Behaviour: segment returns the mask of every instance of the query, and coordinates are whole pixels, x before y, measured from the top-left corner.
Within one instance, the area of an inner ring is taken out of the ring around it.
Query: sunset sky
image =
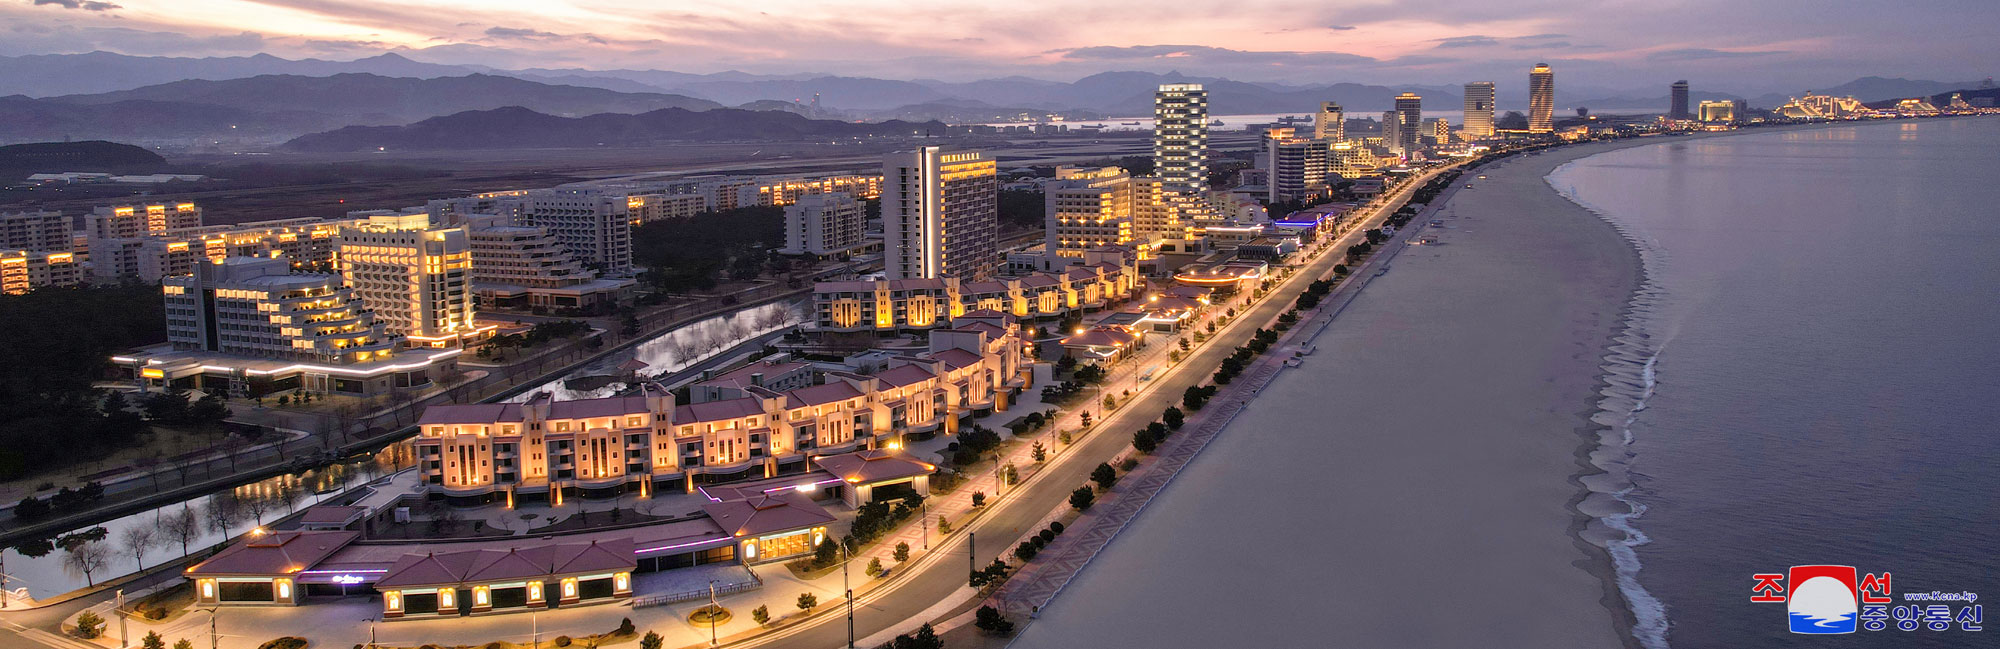
[[[448,0],[419,2],[352,0],[0,0],[0,20],[8,24],[0,55],[111,51],[135,55],[232,56],[267,53],[288,58],[352,59],[393,51],[417,60],[511,68],[647,68],[701,73],[728,70],[958,80],[1017,75],[1065,81],[1107,70],[1169,71],[1281,82],[1444,83],[1515,75],[1541,59],[1556,65],[1565,82],[1616,88],[1646,87],[1684,76],[1716,90],[1764,90],[1831,85],[1867,75],[1961,81],[1993,76],[1992,30],[2000,21],[2000,0],[1826,0],[1767,2],[1748,0],[1344,0],[1300,2],[1266,0],[1102,1],[1083,3],[837,1]]]

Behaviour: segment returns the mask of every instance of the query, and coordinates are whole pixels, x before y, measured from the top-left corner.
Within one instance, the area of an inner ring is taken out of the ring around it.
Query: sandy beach
[[[1627,618],[1603,552],[1578,537],[1589,519],[1576,512],[1594,435],[1601,362],[1641,273],[1637,254],[1610,225],[1555,193],[1542,178],[1562,162],[1645,140],[1577,146],[1501,162],[1470,172],[1424,234],[1437,236],[1438,244],[1407,249],[1318,338],[1319,351],[1301,368],[1286,371],[1024,631],[1016,646],[1456,646],[1610,647],[1628,644]]]

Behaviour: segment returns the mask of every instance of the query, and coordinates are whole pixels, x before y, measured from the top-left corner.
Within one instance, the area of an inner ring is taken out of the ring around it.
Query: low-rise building
[[[1098,250],[1088,253],[1086,265],[1065,267],[1059,271],[977,281],[962,282],[955,278],[820,282],[814,286],[815,330],[821,333],[892,332],[934,329],[972,311],[990,310],[1023,319],[1058,319],[1103,308],[1110,302],[1130,298],[1140,289],[1139,269],[1118,250]]]
[[[471,252],[471,286],[477,310],[575,313],[601,312],[615,306],[619,300],[630,292],[636,281],[624,278],[601,278],[573,255],[542,227],[509,225],[505,217],[497,215],[475,215],[464,219]]]
[[[862,245],[865,232],[866,217],[863,205],[851,195],[844,192],[807,194],[784,206],[785,232],[785,245],[777,252],[787,255],[831,256],[845,253]]]
[[[170,204],[137,204],[97,207],[87,218],[86,230],[92,237],[101,238],[135,237],[202,225],[202,210],[193,202]]]

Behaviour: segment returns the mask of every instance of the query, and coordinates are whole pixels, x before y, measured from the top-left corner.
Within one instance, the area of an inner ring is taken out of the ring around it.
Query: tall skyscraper
[[[1421,97],[1411,92],[1403,92],[1395,98],[1395,111],[1399,119],[1397,135],[1401,151],[1406,155],[1414,154],[1422,149],[1421,140],[1423,133],[1421,121]]]
[[[888,279],[930,279],[944,277],[984,279],[998,268],[997,229],[997,168],[995,162],[978,151],[951,150],[933,146],[885,156],[882,207],[886,241],[885,269]]]
[[[1689,105],[1689,83],[1685,80],[1675,81],[1671,86],[1670,110],[1668,116],[1669,120],[1686,120],[1690,118]]]
[[[1207,190],[1207,98],[1205,90],[1201,84],[1162,84],[1156,92],[1154,147],[1155,171],[1167,189],[1177,191],[1186,196],[1197,196]]]
[[[1490,137],[1494,134],[1494,112],[1495,84],[1489,81],[1465,83],[1464,92],[1464,118],[1462,132],[1466,138],[1471,139]]]
[[[1544,133],[1553,131],[1554,87],[1553,74],[1547,63],[1539,63],[1531,70],[1529,83],[1530,97],[1529,130],[1533,133]]]
[[[413,346],[452,347],[476,332],[472,290],[471,245],[464,226],[431,226],[428,214],[384,211],[350,213],[367,220],[341,230],[337,260],[346,285],[387,326],[389,333],[403,335]]]
[[[1315,115],[1315,126],[1314,139],[1339,141],[1345,139],[1343,108],[1336,102],[1326,101],[1321,104],[1319,112]]]

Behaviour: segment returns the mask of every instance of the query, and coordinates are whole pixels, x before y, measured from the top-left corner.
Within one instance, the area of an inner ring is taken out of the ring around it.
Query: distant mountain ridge
[[[897,121],[866,123],[810,119],[793,113],[722,108],[702,111],[671,108],[634,115],[609,113],[577,118],[551,116],[516,106],[489,110],[471,111],[429,119],[405,126],[354,126],[302,136],[284,144],[285,149],[306,152],[348,152],[381,149],[408,150],[453,150],[648,146],[679,141],[797,140],[821,137],[857,137],[905,135],[917,130],[940,134],[946,126],[938,122],[916,123]]]
[[[123,91],[47,98],[51,102],[97,105],[136,100],[219,105],[257,112],[308,112],[363,119],[346,123],[403,123],[470,110],[520,106],[540,112],[562,115],[585,115],[609,112],[636,113],[668,108],[699,110],[723,107],[714,101],[663,93],[629,93],[586,87],[554,85],[504,76],[480,74],[427,78],[391,77],[367,73],[342,73],[329,76],[267,75],[228,80],[184,80]]]

